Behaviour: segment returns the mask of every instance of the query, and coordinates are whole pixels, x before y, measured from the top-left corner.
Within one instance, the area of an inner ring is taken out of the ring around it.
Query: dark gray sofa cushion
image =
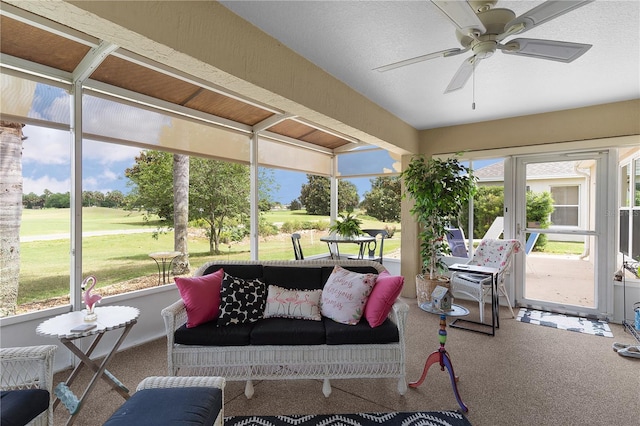
[[[241,264],[212,264],[204,271],[202,275],[210,274],[215,272],[221,268],[223,268],[224,272],[232,276],[245,279],[258,278],[263,278],[263,265]]]
[[[246,324],[230,325],[218,327],[215,320],[187,329],[186,324],[177,329],[174,334],[175,343],[190,345],[217,346],[245,346],[250,344],[250,337],[251,331],[255,323]]]
[[[0,392],[0,418],[2,426],[19,425],[25,425],[43,412],[48,409],[50,400],[50,395],[48,391],[43,389],[26,389],[18,390],[4,391]]]
[[[399,334],[396,325],[388,318],[378,327],[372,328],[365,319],[361,320],[357,325],[349,325],[336,322],[328,318],[323,317],[326,333],[326,343],[329,345],[354,344],[378,344],[395,343],[399,342]]]
[[[322,272],[320,268],[301,268],[278,266],[265,266],[263,270],[264,274],[263,278],[267,285],[275,285],[283,288],[295,290],[313,290],[322,289],[324,282],[322,278]]]
[[[298,319],[282,318],[265,318],[256,323],[251,333],[251,345],[320,345],[325,343],[325,329],[323,321],[315,321]]]
[[[199,387],[176,387],[174,388],[165,388],[145,389],[137,392],[122,405],[107,421],[103,426],[146,426],[179,425],[190,426],[213,425],[222,407],[222,390],[217,388]]]

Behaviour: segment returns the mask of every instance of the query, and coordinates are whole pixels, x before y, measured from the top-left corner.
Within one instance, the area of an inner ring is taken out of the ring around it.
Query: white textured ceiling
[[[447,94],[442,94],[461,63],[470,53],[448,58],[438,58],[383,73],[372,70],[378,66],[441,50],[460,47],[451,24],[430,1],[222,1],[225,6],[382,107],[418,129],[424,129],[524,115],[640,98],[640,0],[598,0],[524,33],[521,37],[567,41],[592,44],[592,49],[570,64],[545,60],[506,55],[498,52],[478,65],[475,74],[475,111],[471,107],[474,93],[472,80],[461,90]],[[541,1],[499,1],[496,7],[509,8],[519,15],[544,2]]]

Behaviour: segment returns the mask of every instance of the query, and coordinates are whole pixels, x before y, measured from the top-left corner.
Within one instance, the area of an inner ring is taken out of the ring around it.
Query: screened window
[[[551,186],[550,189],[552,197],[554,201],[554,210],[551,216],[551,221],[553,225],[560,226],[579,226],[579,185],[571,186]]]

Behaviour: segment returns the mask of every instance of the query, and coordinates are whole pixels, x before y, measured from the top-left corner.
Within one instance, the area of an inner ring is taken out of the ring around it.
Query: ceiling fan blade
[[[556,61],[568,63],[573,61],[582,55],[590,49],[593,45],[561,41],[521,38],[510,40],[510,41],[503,46],[498,47],[506,54],[510,54]]]
[[[409,65],[432,59],[439,57],[443,57],[454,56],[465,52],[470,49],[451,48],[453,49],[449,49],[428,54],[404,60],[386,65],[379,67],[373,69],[380,72],[384,72]]]
[[[432,3],[464,34],[474,33],[478,35],[484,34],[487,30],[476,14],[471,6],[465,1],[432,0]]]
[[[595,0],[549,0],[517,17],[504,27],[508,30],[515,26],[520,26],[523,28],[517,32],[521,33],[551,20],[594,1]]]
[[[450,82],[446,89],[444,93],[449,93],[463,88],[468,80],[474,72],[474,67],[479,63],[481,59],[475,55],[474,55],[463,62]]]

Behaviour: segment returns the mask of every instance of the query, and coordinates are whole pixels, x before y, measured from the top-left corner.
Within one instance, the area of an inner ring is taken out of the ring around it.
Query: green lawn
[[[146,223],[142,212],[96,207],[87,207],[82,209],[83,217],[83,231],[118,230],[124,229],[153,228],[158,227],[158,217],[152,217],[152,221]],[[20,236],[26,236],[70,233],[70,209],[24,209],[23,212]]]
[[[141,276],[158,274],[157,265],[147,254],[157,251],[173,250],[173,232],[161,234],[155,240],[149,232],[145,233],[87,237],[83,239],[83,276],[93,275],[97,277],[98,287],[117,283]],[[20,275],[19,304],[65,295],[69,293],[70,257],[70,241],[66,240],[45,240],[21,243],[21,271]],[[145,223],[141,214],[114,209],[83,208],[84,231],[146,228],[155,229],[155,225]],[[27,236],[69,233],[69,209],[64,209],[24,210],[21,236]],[[250,245],[248,241],[220,246],[223,254],[215,256],[209,254],[209,243],[207,238],[189,238],[190,261],[192,272],[207,261],[234,259],[250,260]],[[259,258],[266,260],[282,260],[293,259],[293,249],[289,234],[281,234],[275,237],[261,238],[259,245]],[[328,253],[327,245],[319,240],[321,233],[315,230],[302,232],[301,242],[305,256],[309,256]],[[285,212],[267,213],[267,221],[272,222],[285,222],[295,220],[327,220],[329,218]],[[385,241],[385,252],[390,252],[400,247],[400,235],[398,231],[393,238]],[[380,223],[367,220],[368,226],[381,227]]]

